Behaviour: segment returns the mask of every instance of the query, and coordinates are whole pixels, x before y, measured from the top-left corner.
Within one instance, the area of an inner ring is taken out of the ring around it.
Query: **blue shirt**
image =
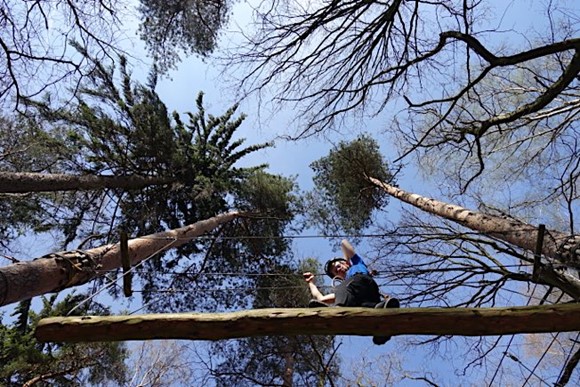
[[[351,267],[347,270],[345,279],[348,279],[358,273],[367,274],[369,274],[369,270],[364,262],[361,257],[356,254],[350,259]]]

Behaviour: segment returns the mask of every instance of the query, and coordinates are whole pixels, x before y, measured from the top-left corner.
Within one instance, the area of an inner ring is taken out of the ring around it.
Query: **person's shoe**
[[[379,302],[374,308],[378,309],[389,308],[398,308],[400,307],[400,303],[398,299],[390,297],[388,297],[383,301]],[[376,345],[382,345],[389,341],[391,338],[391,336],[374,336],[373,339],[373,343]]]
[[[372,340],[375,345],[382,345],[389,341],[391,338],[391,336],[374,336]]]
[[[326,303],[319,301],[315,299],[313,299],[309,301],[308,306],[310,308],[327,307],[329,306]]]
[[[400,302],[397,298],[387,297],[387,299],[378,303],[378,304],[374,307],[378,309],[387,308],[400,308]]]

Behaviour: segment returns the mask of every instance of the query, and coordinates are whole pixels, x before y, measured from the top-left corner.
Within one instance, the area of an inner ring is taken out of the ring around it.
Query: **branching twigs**
[[[72,89],[77,89],[82,78],[90,74],[91,67],[82,56],[76,55],[73,49],[76,45],[92,51],[99,57],[113,58],[120,50],[116,45],[117,34],[119,30],[120,13],[108,0],[102,0],[83,3],[68,1],[53,3],[44,0],[30,2],[8,1],[3,3],[0,24],[9,26],[0,32],[0,72],[3,76],[0,82],[0,98],[5,102],[9,97],[13,97],[17,108],[23,100],[32,98],[59,86],[64,81],[71,81]]]
[[[443,65],[459,41],[466,47],[464,59],[470,71],[463,83],[458,84],[460,91],[441,98],[428,99],[416,103],[407,99],[413,109],[450,103],[449,110],[456,112],[465,111],[460,103],[464,95],[477,100],[478,86],[482,80],[492,79],[492,69],[509,67],[511,72],[521,64],[579,49],[580,39],[566,39],[509,55],[496,55],[476,37],[477,33],[470,24],[477,6],[464,4],[456,9],[442,2],[427,3],[394,1],[387,4],[363,2],[332,2],[310,11],[279,14],[272,8],[263,14],[259,30],[242,53],[231,59],[229,63],[250,67],[241,84],[250,91],[259,91],[281,80],[282,90],[277,96],[280,101],[304,104],[304,112],[316,112],[307,116],[306,126],[298,133],[297,138],[311,135],[328,128],[341,117],[358,109],[371,109],[374,104],[382,109],[391,97],[422,78],[432,69],[441,73],[441,84],[456,85],[444,78],[455,76],[445,71]],[[561,78],[553,82],[546,78],[545,89],[533,102],[517,107],[510,113],[496,114],[485,120],[473,119],[473,127],[466,121],[461,129],[482,136],[490,127],[516,121],[542,109],[566,88],[578,73],[579,65],[575,57],[563,70]],[[417,39],[418,31],[425,31],[430,20],[427,14],[434,9],[453,16],[464,33],[442,25],[438,40]],[[471,58],[471,52],[485,62],[486,66],[474,66],[475,58]],[[443,115],[435,126],[443,124],[449,113]],[[480,72],[479,76],[472,79],[471,69]],[[369,101],[380,95],[375,104]],[[421,141],[414,145],[423,146]]]
[[[312,12],[289,16],[286,20],[270,13],[263,15],[260,33],[250,41],[243,54],[232,59],[230,63],[241,66],[252,65],[243,81],[244,87],[252,91],[260,90],[278,79],[282,80],[284,93],[279,96],[279,101],[313,101],[304,111],[317,111],[321,109],[312,110],[313,105],[322,104],[330,114],[318,116],[322,127],[341,115],[367,103],[370,89],[365,89],[366,78],[374,76],[392,58],[397,63],[400,59],[389,54],[399,46],[399,41],[412,40],[415,25],[401,26],[401,21],[414,13],[414,4],[407,5],[400,1],[393,1],[387,7],[370,2],[332,2],[328,6]],[[402,51],[405,57],[412,48],[407,47]],[[312,83],[305,91],[299,86]],[[410,16],[413,24],[418,22]],[[318,119],[313,115],[313,124]]]

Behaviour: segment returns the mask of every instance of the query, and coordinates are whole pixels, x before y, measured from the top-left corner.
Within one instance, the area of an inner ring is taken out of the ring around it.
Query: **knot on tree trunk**
[[[72,285],[81,283],[93,277],[96,270],[100,268],[101,266],[94,258],[92,254],[82,250],[74,250],[70,251],[58,252],[45,255],[39,259],[54,259],[61,268],[62,271],[67,277],[61,282],[59,287],[54,291],[60,291]]]
[[[570,235],[562,242],[558,250],[556,258],[567,265],[578,268],[580,268],[579,259],[580,261],[580,236],[576,235]]]

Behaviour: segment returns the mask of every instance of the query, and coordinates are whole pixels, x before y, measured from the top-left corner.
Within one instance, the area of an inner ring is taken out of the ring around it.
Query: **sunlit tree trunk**
[[[28,299],[35,296],[83,284],[94,278],[104,274],[108,271],[122,267],[120,244],[110,244],[105,246],[82,251],[78,250],[55,253],[31,261],[21,262],[0,268],[0,306]],[[229,212],[180,228],[136,238],[128,241],[128,252],[131,265],[135,265],[153,255],[168,249],[177,247],[189,242],[194,238],[214,229],[220,225],[236,218],[241,213],[235,212]]]
[[[139,189],[151,185],[166,184],[172,182],[172,179],[157,177],[131,176],[109,176],[55,174],[22,172],[0,172],[0,192],[5,193],[16,193],[39,192],[57,191],[86,190],[108,188]]]
[[[509,217],[491,215],[477,212],[455,205],[443,202],[416,194],[410,193],[369,176],[370,181],[390,195],[427,212],[453,221],[471,229],[502,240],[529,251],[535,251],[538,233],[538,228],[534,226]],[[570,235],[554,230],[547,230],[543,241],[542,254],[546,257],[576,268],[580,268],[580,235]]]

